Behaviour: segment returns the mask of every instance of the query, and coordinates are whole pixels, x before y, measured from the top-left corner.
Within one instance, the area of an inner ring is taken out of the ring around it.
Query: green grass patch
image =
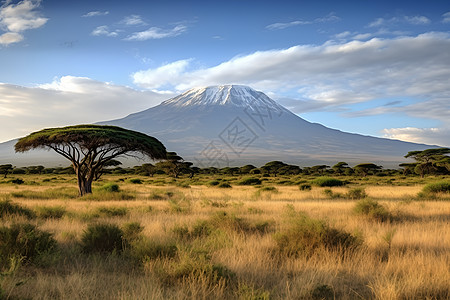
[[[345,183],[342,181],[338,179],[330,177],[318,177],[312,181],[312,184],[321,187],[326,187],[343,186]]]
[[[31,210],[29,209],[14,203],[7,199],[0,201],[0,218],[4,218],[10,216],[23,216],[29,219],[33,219],[35,217],[35,213]]]
[[[20,198],[37,200],[60,199],[74,199],[78,197],[78,189],[66,187],[56,188],[48,189],[44,191],[23,191],[13,192],[9,195],[14,198]]]
[[[369,199],[362,199],[357,202],[353,209],[356,214],[365,216],[375,221],[380,222],[393,221],[394,217],[387,209],[387,208],[377,202],[377,201]]]

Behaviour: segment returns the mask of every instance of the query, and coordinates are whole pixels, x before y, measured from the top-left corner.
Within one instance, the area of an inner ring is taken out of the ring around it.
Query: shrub
[[[131,182],[129,183],[138,184],[142,184],[143,183],[141,179],[136,178],[128,180]]]
[[[366,198],[367,196],[367,195],[364,188],[354,188],[352,189],[351,189],[347,192],[346,197],[353,200]]]
[[[10,200],[6,199],[1,201],[0,202],[0,218],[2,218],[6,216],[18,215],[23,216],[29,219],[31,219],[35,217],[35,215],[33,211],[29,209],[13,203]]]
[[[159,258],[172,258],[176,256],[178,250],[177,246],[173,243],[169,242],[165,242],[163,243],[148,239],[140,239],[135,241],[130,245],[132,245],[131,250],[131,256],[140,261]]]
[[[144,228],[139,222],[130,222],[122,225],[123,237],[126,241],[131,242],[140,239],[140,235]]]
[[[33,224],[13,224],[9,227],[0,227],[0,269],[10,269],[10,263],[15,259],[19,259],[28,262],[32,261],[45,252],[53,252],[56,248],[56,241],[50,233],[37,229]]]
[[[126,215],[128,211],[127,208],[123,207],[100,207],[95,211],[100,215],[102,215],[108,217],[124,216]]]
[[[64,207],[60,206],[55,206],[51,207],[47,206],[41,206],[43,207],[38,207],[35,209],[38,217],[46,219],[51,218],[55,219],[59,219],[63,217],[66,213],[66,209]]]
[[[118,185],[115,183],[107,183],[100,187],[99,190],[107,192],[119,192],[120,190],[119,185]]]
[[[81,240],[81,245],[83,252],[87,253],[100,252],[121,252],[123,249],[123,232],[117,225],[102,223],[97,224],[92,224],[87,227],[83,232]]]
[[[380,222],[388,221],[392,221],[393,220],[393,216],[392,215],[384,206],[380,204],[376,201],[368,199],[362,199],[357,202],[354,208],[354,212],[360,215],[364,215],[369,217],[370,218]]]
[[[263,187],[259,189],[259,191],[264,192],[269,192],[278,193],[278,189],[274,187],[270,186],[265,186],[267,187]]]
[[[217,187],[220,188],[232,188],[232,187],[229,183],[225,182],[220,183]]]
[[[17,178],[18,179],[14,179],[10,181],[11,183],[19,185],[23,184],[25,182],[21,179]]]
[[[209,181],[207,184],[210,186],[216,186],[220,184],[221,183],[217,180],[211,180],[213,181]]]
[[[313,184],[317,186],[324,187],[343,186],[345,183],[342,181],[341,180],[329,177],[318,177],[312,181],[312,185]]]
[[[261,180],[257,178],[245,178],[241,180],[238,184],[241,185],[259,185],[261,184]]]
[[[427,194],[446,193],[450,193],[450,180],[449,182],[445,181],[440,181],[442,182],[431,183],[426,185],[422,190],[423,193]]]
[[[274,237],[277,247],[278,252],[283,255],[290,256],[298,256],[302,254],[307,256],[312,255],[317,249],[338,250],[344,251],[357,248],[362,243],[359,239],[348,233],[331,227],[323,221],[310,218],[304,213],[298,213],[291,209],[288,216],[288,224],[283,230],[275,234]]]
[[[330,189],[325,189],[323,192],[326,196],[332,199],[337,199],[342,197],[342,194],[340,193],[335,193]]]
[[[309,184],[301,184],[299,187],[300,190],[303,191],[311,190],[311,185]]]

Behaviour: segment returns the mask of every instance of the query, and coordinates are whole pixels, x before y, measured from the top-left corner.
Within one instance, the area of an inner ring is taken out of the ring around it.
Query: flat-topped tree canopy
[[[44,129],[40,131],[34,132],[25,137],[21,138],[15,145],[16,152],[24,152],[36,148],[50,148],[52,149],[64,146],[68,147],[75,146],[82,150],[98,149],[104,152],[107,151],[119,155],[131,152],[137,152],[147,156],[153,159],[164,159],[166,156],[166,150],[163,144],[155,138],[139,132],[130,130],[115,126],[101,125],[76,125],[64,127]]]
[[[52,149],[72,162],[73,167],[78,177],[78,182],[81,195],[91,192],[91,184],[105,165],[106,167],[110,161],[120,156],[134,156],[141,155],[146,156],[154,160],[165,159],[167,156],[166,148],[160,141],[155,138],[139,132],[130,130],[115,126],[99,125],[77,125],[58,128],[50,128],[31,133],[27,136],[20,139],[15,145],[16,152],[23,152],[37,148]]]

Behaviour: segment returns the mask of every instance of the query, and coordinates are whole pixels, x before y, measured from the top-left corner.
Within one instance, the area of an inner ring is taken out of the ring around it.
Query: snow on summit
[[[178,96],[165,101],[161,105],[181,107],[203,105],[222,105],[249,108],[255,110],[262,108],[262,107],[275,110],[284,110],[286,109],[263,93],[255,90],[247,86],[239,85],[221,85],[219,86],[214,86],[194,88],[187,91]]]

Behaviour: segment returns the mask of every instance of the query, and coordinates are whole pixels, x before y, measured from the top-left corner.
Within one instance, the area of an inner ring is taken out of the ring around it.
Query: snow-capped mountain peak
[[[165,101],[160,105],[167,106],[171,106],[180,107],[204,105],[208,106],[213,105],[233,106],[254,109],[266,108],[280,111],[280,110],[284,111],[286,109],[263,93],[255,90],[247,86],[239,85],[221,85],[219,86],[214,86],[194,88],[187,91],[178,96]]]

